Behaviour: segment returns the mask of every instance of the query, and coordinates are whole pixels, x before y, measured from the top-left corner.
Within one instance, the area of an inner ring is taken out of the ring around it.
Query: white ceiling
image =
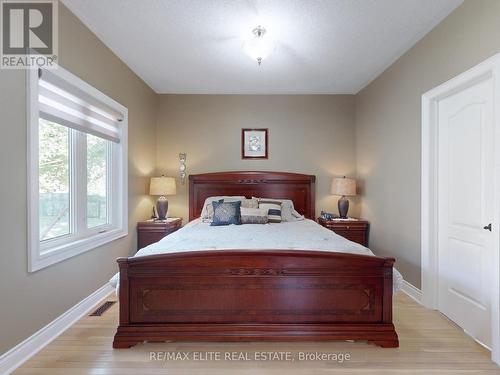
[[[139,76],[158,93],[234,93],[243,94],[356,93],[376,77],[460,4],[462,0],[107,0],[62,0],[66,5],[117,55]],[[262,24],[277,43],[276,49],[260,67],[242,51],[243,36],[249,33],[257,24]]]

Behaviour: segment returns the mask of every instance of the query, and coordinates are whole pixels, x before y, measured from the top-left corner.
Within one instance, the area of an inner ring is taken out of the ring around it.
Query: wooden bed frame
[[[173,253],[140,257],[118,259],[120,271],[120,320],[113,344],[113,348],[127,348],[144,341],[155,342],[177,340],[210,341],[366,340],[383,347],[398,347],[398,339],[392,320],[392,276],[394,259],[323,251],[267,250],[223,250]],[[277,172],[226,172],[190,176],[189,205],[189,220],[199,217],[206,197],[220,195],[237,195],[292,199],[297,210],[308,218],[314,219],[314,206],[315,176]]]

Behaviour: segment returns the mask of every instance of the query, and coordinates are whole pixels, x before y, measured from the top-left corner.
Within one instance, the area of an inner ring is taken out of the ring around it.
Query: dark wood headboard
[[[293,201],[295,209],[301,214],[310,219],[315,219],[315,176],[294,173],[280,172],[268,172],[243,171],[239,172],[225,172],[198,174],[189,176],[189,221],[194,220],[200,216],[206,197],[228,195],[233,196],[260,197],[280,199],[289,199]]]

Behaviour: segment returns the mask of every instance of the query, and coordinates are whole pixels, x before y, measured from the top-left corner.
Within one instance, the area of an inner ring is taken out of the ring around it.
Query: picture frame
[[[268,128],[243,128],[241,134],[241,159],[268,159]]]

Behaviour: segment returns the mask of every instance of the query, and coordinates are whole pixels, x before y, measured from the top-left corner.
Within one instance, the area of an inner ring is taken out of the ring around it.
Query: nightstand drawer
[[[337,234],[349,240],[360,244],[367,247],[368,245],[368,231],[369,225],[367,221],[363,220],[350,221],[340,220],[325,220],[319,217],[318,223],[328,229],[332,230]]]
[[[337,234],[349,240],[360,244],[364,246],[365,246],[366,240],[365,230],[352,230],[334,229],[333,231]]]
[[[337,231],[364,231],[365,229],[365,225],[353,224],[336,224],[332,226],[328,226],[328,228]]]
[[[160,221],[152,222],[154,221],[139,222],[137,226],[138,242],[138,249],[141,249],[149,245],[157,242],[169,234],[174,232],[180,228],[182,224],[182,219],[178,218],[173,219],[168,219],[168,221]]]
[[[147,232],[139,233],[138,236],[138,250],[139,250],[151,244],[155,243],[159,241],[169,233],[155,231],[157,232]]]

